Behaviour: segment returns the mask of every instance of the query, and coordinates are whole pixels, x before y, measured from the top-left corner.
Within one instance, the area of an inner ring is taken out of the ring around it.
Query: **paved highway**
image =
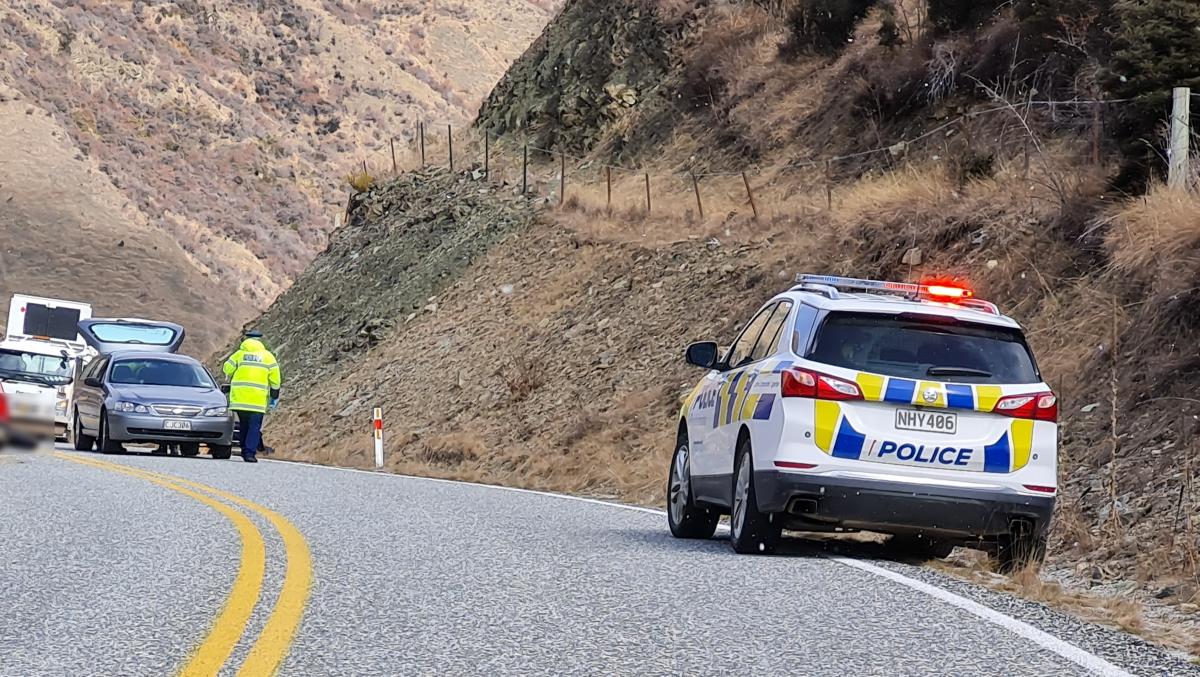
[[[1041,607],[951,580],[912,565],[871,559],[865,551],[830,557],[797,540],[782,557],[735,556],[724,542],[673,541],[660,513],[527,492],[280,463],[57,452],[0,457],[0,675],[233,675],[586,674],[1023,675],[1136,674],[1200,674],[1200,669],[1124,634],[1084,624]]]

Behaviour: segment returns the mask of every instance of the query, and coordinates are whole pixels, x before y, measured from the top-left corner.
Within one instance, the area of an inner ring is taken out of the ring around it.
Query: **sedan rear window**
[[[183,362],[149,359],[129,359],[116,362],[112,368],[109,380],[114,384],[194,387],[214,388],[215,384],[201,365]]]
[[[895,316],[865,313],[830,313],[820,328],[808,359],[835,366],[889,376],[945,382],[1023,384],[1039,383],[1041,379],[1023,336],[1019,330],[960,321],[953,318],[913,314]]]
[[[172,328],[161,326],[145,324],[111,323],[97,323],[90,326],[91,333],[99,340],[106,343],[126,343],[140,345],[166,346],[172,343],[176,336],[176,332]]]

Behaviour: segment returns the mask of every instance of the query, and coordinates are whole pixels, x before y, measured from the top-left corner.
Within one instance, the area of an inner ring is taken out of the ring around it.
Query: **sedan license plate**
[[[957,414],[953,413],[900,409],[896,411],[895,428],[901,430],[928,432],[954,435],[957,431]]]
[[[191,430],[191,422],[186,420],[169,420],[164,420],[163,426],[166,430],[189,431]]]

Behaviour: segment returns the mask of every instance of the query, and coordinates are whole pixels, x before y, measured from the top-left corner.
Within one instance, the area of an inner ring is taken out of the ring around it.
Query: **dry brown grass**
[[[1142,198],[1132,200],[1113,213],[1105,242],[1113,270],[1119,274],[1150,284],[1156,297],[1161,298],[1193,288],[1200,275],[1200,194],[1158,186]]]

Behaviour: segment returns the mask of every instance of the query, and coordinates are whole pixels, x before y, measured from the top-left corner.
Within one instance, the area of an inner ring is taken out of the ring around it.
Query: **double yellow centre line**
[[[261,594],[265,569],[266,551],[262,533],[248,517],[228,504],[232,503],[262,516],[276,529],[282,539],[287,559],[284,579],[279,597],[262,630],[237,674],[241,676],[256,677],[274,675],[287,655],[296,634],[306,606],[313,578],[311,556],[305,539],[292,523],[276,512],[236,495],[202,484],[176,477],[90,458],[56,452],[55,456],[64,460],[142,479],[189,497],[215,510],[235,526],[241,541],[241,557],[238,572],[226,602],[207,635],[192,653],[179,673],[181,677],[206,677],[218,674],[226,664],[244,633]]]

